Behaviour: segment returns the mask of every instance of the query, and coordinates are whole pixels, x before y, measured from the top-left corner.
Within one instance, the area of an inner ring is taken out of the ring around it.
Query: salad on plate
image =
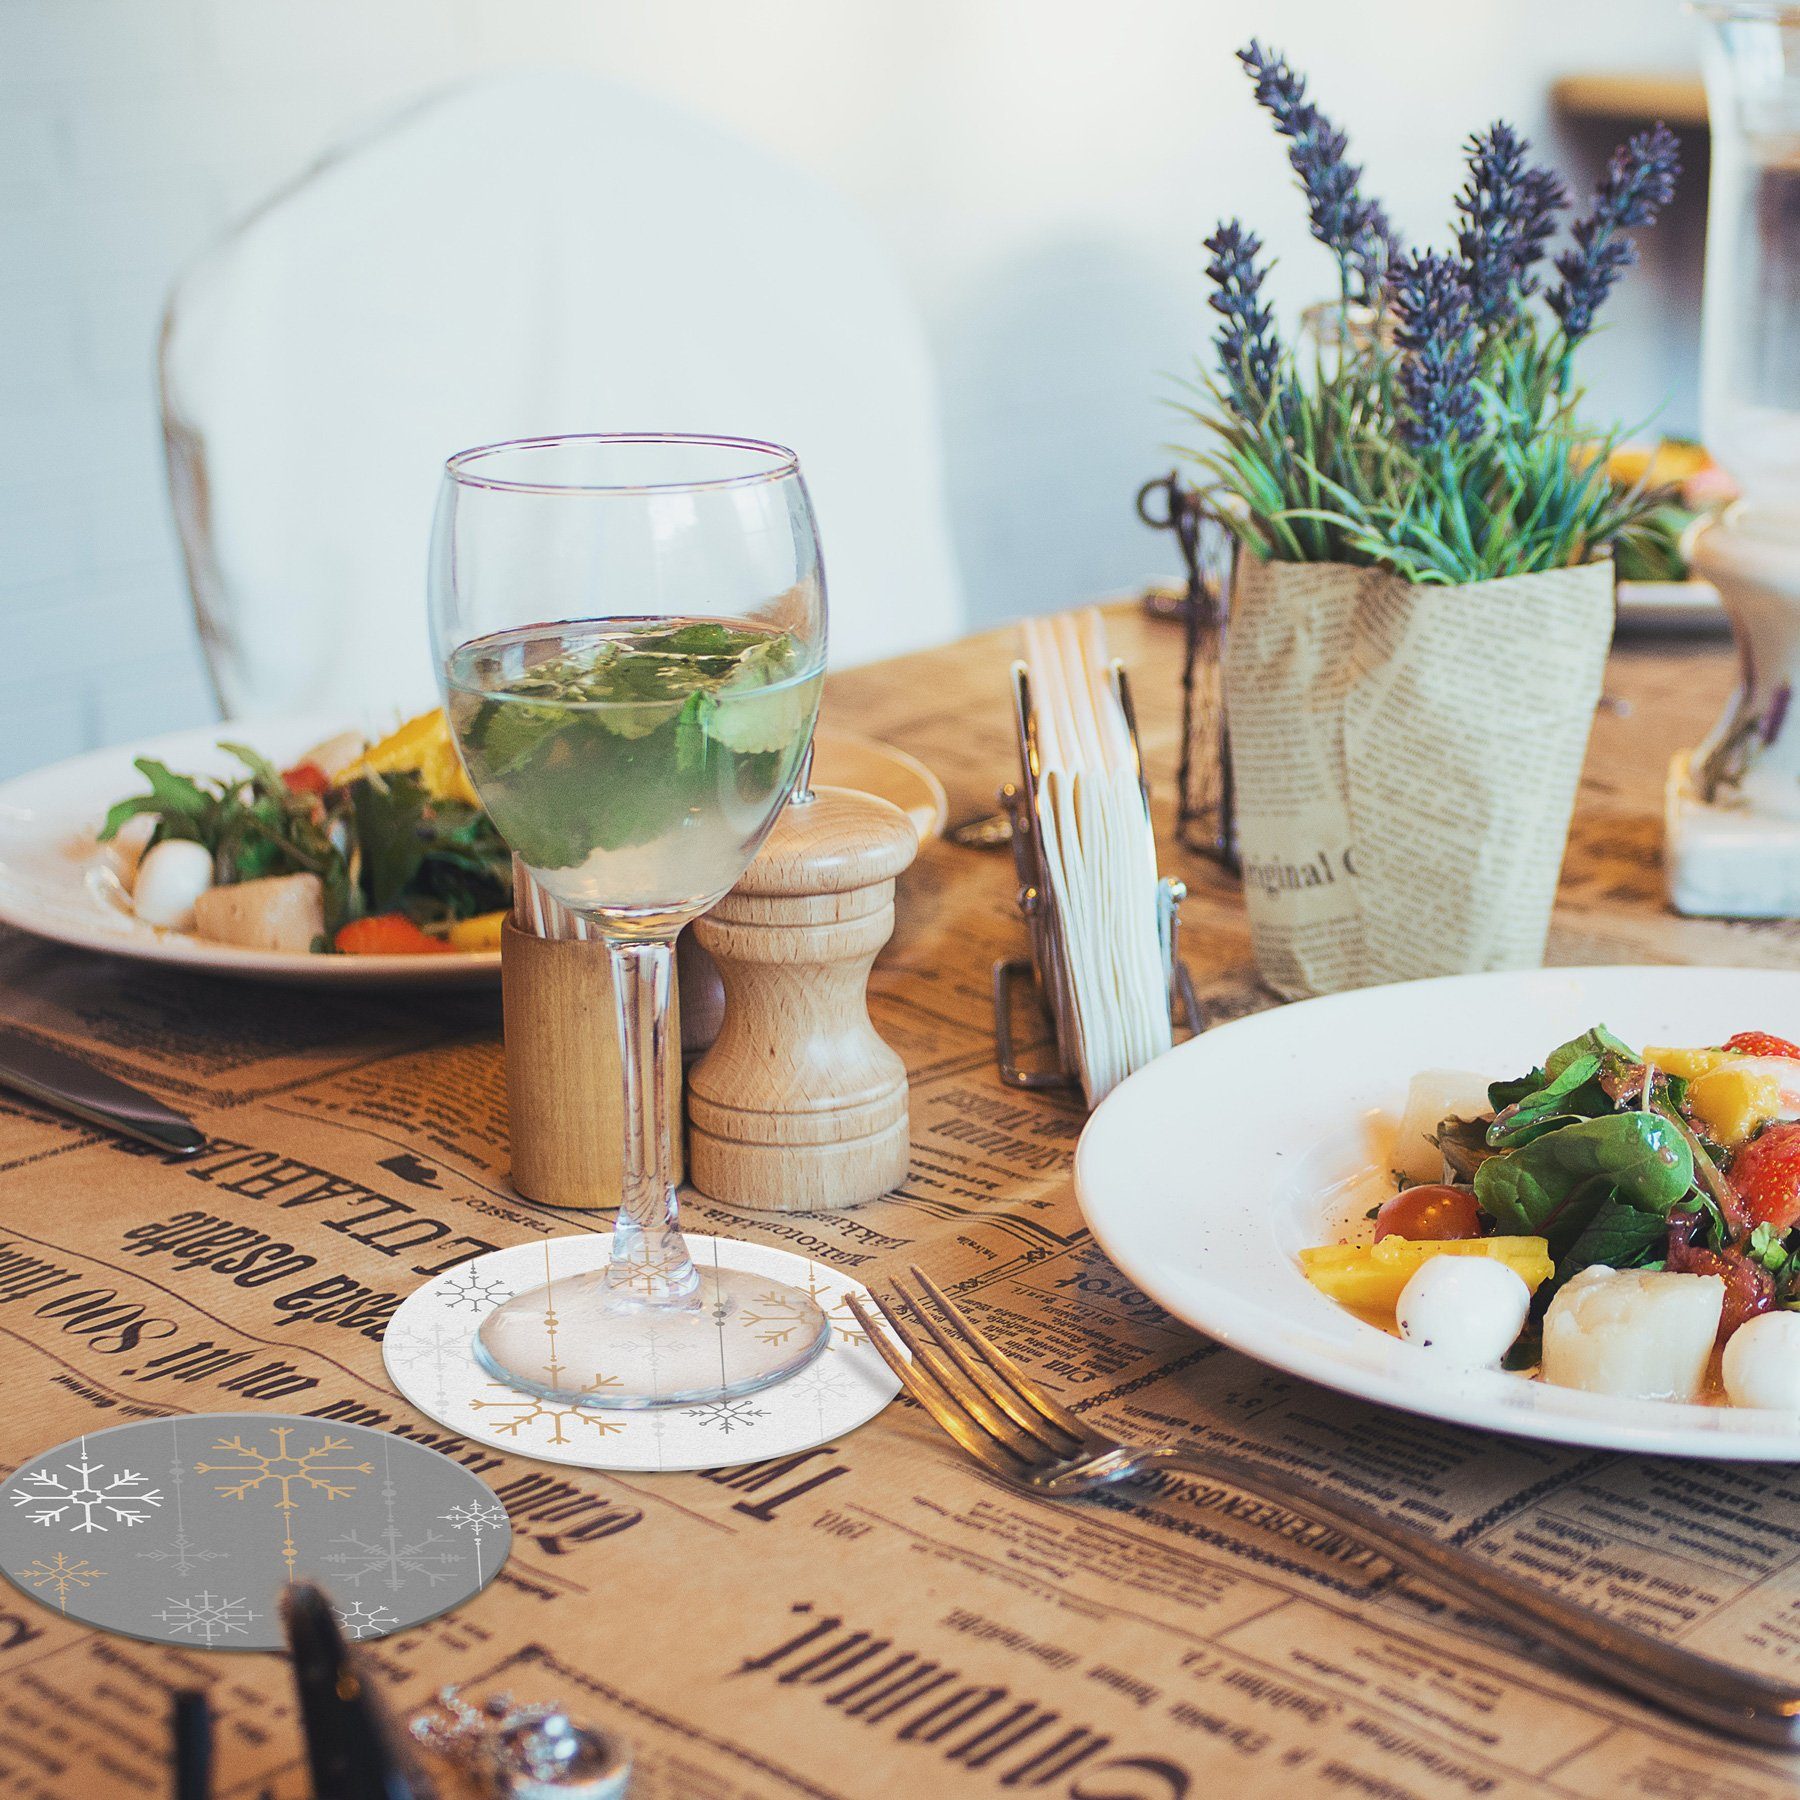
[[[149,757],[135,759],[148,791],[121,798],[109,811],[98,837],[110,847],[120,900],[144,924],[218,943],[269,951],[351,955],[446,954],[497,950],[512,888],[511,855],[468,781],[441,709],[420,715],[374,745],[349,732],[316,745],[283,769],[246,744],[220,743],[242,770],[216,779],[180,773]]]
[[[1563,1386],[1631,1399],[1710,1400],[1800,1414],[1800,1045],[1765,1032],[1740,1032],[1718,1046],[1635,1050],[1598,1024],[1519,1076],[1496,1081],[1449,1070],[1415,1076],[1390,1161],[1397,1188],[1342,1242],[1301,1251],[1303,1272],[1324,1293],[1453,1367],[1499,1366]]]

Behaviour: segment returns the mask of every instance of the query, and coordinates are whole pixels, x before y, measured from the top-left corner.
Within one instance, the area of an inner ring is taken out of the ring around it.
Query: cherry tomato
[[[1435,1241],[1471,1239],[1482,1235],[1482,1215],[1472,1192],[1446,1184],[1425,1184],[1405,1189],[1383,1204],[1376,1218],[1374,1236],[1377,1241],[1391,1234],[1413,1241]]]
[[[296,765],[283,773],[282,779],[291,792],[302,794],[321,795],[326,792],[330,784],[325,772],[315,763],[308,761]]]

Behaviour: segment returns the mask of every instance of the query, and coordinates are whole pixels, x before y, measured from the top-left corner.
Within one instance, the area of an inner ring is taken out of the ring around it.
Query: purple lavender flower
[[[1291,140],[1289,159],[1306,192],[1313,235],[1335,252],[1355,298],[1370,303],[1378,302],[1390,251],[1390,227],[1382,206],[1360,194],[1361,167],[1346,161],[1347,139],[1307,97],[1304,78],[1295,73],[1279,52],[1267,51],[1254,39],[1237,56],[1255,82],[1255,98],[1273,117],[1279,134]]]
[[[1557,215],[1567,204],[1567,191],[1553,171],[1526,162],[1529,143],[1504,121],[1498,121],[1485,132],[1471,138],[1467,146],[1469,180],[1458,197],[1459,228],[1457,242],[1464,263],[1474,317],[1484,329],[1511,317],[1520,299],[1535,291],[1537,283],[1531,272],[1556,228]]]
[[[1421,452],[1455,444],[1476,435],[1480,421],[1480,401],[1473,384],[1478,362],[1477,335],[1463,263],[1446,253],[1427,252],[1397,261],[1390,273],[1390,298],[1397,321],[1395,341],[1403,352],[1398,379],[1404,405],[1400,436],[1413,449]]]
[[[1636,247],[1628,231],[1652,224],[1672,197],[1680,170],[1677,141],[1666,125],[1660,122],[1616,150],[1595,195],[1593,209],[1572,228],[1573,246],[1555,259],[1562,281],[1546,298],[1560,322],[1571,347],[1591,330],[1596,313],[1623,271],[1636,261]]]
[[[1270,308],[1260,298],[1266,271],[1256,262],[1263,245],[1235,219],[1221,223],[1204,244],[1211,255],[1206,272],[1216,287],[1208,303],[1225,318],[1216,338],[1218,360],[1234,410],[1245,420],[1260,419],[1274,396],[1281,348]]]

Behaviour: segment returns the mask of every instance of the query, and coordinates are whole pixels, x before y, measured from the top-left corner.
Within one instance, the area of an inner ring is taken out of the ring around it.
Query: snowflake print
[[[546,1445],[563,1446],[574,1441],[564,1429],[572,1419],[588,1426],[601,1438],[626,1430],[627,1419],[598,1408],[552,1402],[497,1383],[489,1383],[490,1398],[473,1397],[467,1402],[472,1411],[508,1412],[512,1416],[491,1421],[494,1432],[517,1439],[527,1427],[548,1421],[550,1434],[541,1440]],[[602,1388],[620,1385],[617,1377],[598,1376],[581,1393],[596,1393]]]
[[[770,1416],[767,1409],[755,1406],[750,1399],[723,1399],[684,1409],[684,1415],[705,1427],[718,1429],[725,1436],[736,1430],[753,1426],[756,1421]]]
[[[850,1385],[848,1376],[838,1361],[824,1353],[783,1382],[783,1392],[798,1397],[807,1397],[821,1404],[844,1394]]]
[[[195,1463],[196,1473],[244,1474],[247,1478],[239,1484],[217,1484],[217,1491],[223,1498],[240,1499],[262,1487],[265,1482],[273,1483],[277,1491],[276,1508],[290,1512],[299,1504],[293,1496],[294,1487],[321,1492],[329,1499],[345,1498],[355,1492],[355,1484],[335,1484],[327,1478],[333,1474],[373,1473],[372,1463],[340,1464],[318,1460],[349,1451],[348,1440],[327,1436],[318,1444],[298,1453],[288,1447],[296,1427],[277,1426],[270,1428],[276,1441],[272,1449],[247,1446],[240,1434],[214,1443],[213,1451],[244,1458],[240,1464]]]
[[[247,1635],[248,1625],[261,1615],[249,1609],[246,1598],[233,1599],[205,1592],[182,1599],[167,1598],[164,1612],[153,1615],[168,1627],[167,1636],[193,1638],[210,1646],[234,1634]]]
[[[228,1560],[227,1552],[201,1549],[183,1533],[170,1540],[168,1547],[137,1552],[138,1559],[170,1563],[175,1572],[185,1575],[194,1571],[196,1565],[216,1560]]]
[[[801,1314],[778,1291],[756,1296],[752,1304],[744,1308],[741,1319],[745,1325],[758,1328],[756,1334],[762,1341],[776,1345],[785,1344],[801,1324]],[[849,1307],[846,1291],[825,1286],[809,1267],[807,1290],[809,1296],[825,1315],[831,1330],[830,1345],[859,1345],[866,1342],[866,1336]]]
[[[328,1502],[349,1497],[356,1491],[354,1483],[333,1482],[331,1475],[373,1474],[373,1463],[339,1463],[325,1459],[349,1453],[348,1440],[327,1435],[313,1446],[296,1453],[289,1445],[296,1427],[272,1426],[273,1448],[247,1446],[241,1434],[214,1443],[214,1453],[227,1453],[244,1459],[236,1464],[194,1463],[195,1473],[243,1474],[243,1482],[216,1485],[220,1497],[240,1501],[271,1483],[283,1525],[282,1555],[289,1581],[294,1579],[297,1561],[292,1518],[301,1503],[295,1496],[319,1493]]]
[[[105,1571],[92,1566],[85,1559],[68,1557],[65,1553],[58,1552],[49,1558],[38,1558],[26,1568],[16,1572],[16,1578],[42,1593],[54,1593],[59,1611],[66,1614],[69,1591],[84,1589],[104,1577]]]
[[[509,1516],[499,1502],[461,1503],[446,1513],[438,1516],[440,1521],[450,1523],[456,1531],[469,1531],[478,1541],[486,1530],[509,1523]]]
[[[443,1403],[448,1372],[467,1365],[471,1354],[469,1330],[438,1320],[433,1321],[389,1334],[385,1342],[386,1351],[397,1370],[416,1370],[429,1376],[439,1404]]]
[[[390,1519],[378,1543],[367,1543],[355,1531],[332,1538],[331,1543],[350,1547],[345,1550],[325,1554],[322,1561],[340,1566],[351,1584],[358,1587],[366,1576],[379,1576],[382,1584],[396,1591],[405,1585],[408,1574],[422,1576],[430,1586],[451,1578],[454,1567],[463,1563],[462,1553],[432,1548],[455,1541],[428,1529],[411,1542],[402,1542],[404,1535]]]
[[[459,1307],[466,1306],[476,1313],[486,1312],[511,1297],[511,1290],[493,1277],[481,1274],[472,1261],[453,1277],[446,1280],[436,1292],[446,1303]]]
[[[345,1607],[332,1609],[342,1629],[354,1640],[381,1635],[395,1628],[400,1622],[387,1606],[356,1601]]]
[[[106,1531],[118,1524],[128,1528],[144,1522],[162,1502],[161,1490],[147,1487],[150,1478],[123,1468],[115,1475],[108,1476],[104,1464],[88,1461],[84,1437],[80,1458],[62,1465],[63,1474],[53,1473],[48,1466],[22,1475],[9,1495],[15,1506],[24,1508],[30,1521],[47,1527],[62,1524],[69,1514],[68,1528],[75,1533]]]

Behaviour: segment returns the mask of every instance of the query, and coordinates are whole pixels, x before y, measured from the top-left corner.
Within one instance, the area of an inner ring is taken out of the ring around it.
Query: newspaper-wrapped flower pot
[[[1613,625],[1611,563],[1603,562],[1462,586],[1414,585],[1382,570],[1337,564],[1270,563],[1241,557],[1224,666],[1245,887],[1254,951],[1263,979],[1288,998],[1441,974],[1536,966],[1541,960],[1570,818]]]

